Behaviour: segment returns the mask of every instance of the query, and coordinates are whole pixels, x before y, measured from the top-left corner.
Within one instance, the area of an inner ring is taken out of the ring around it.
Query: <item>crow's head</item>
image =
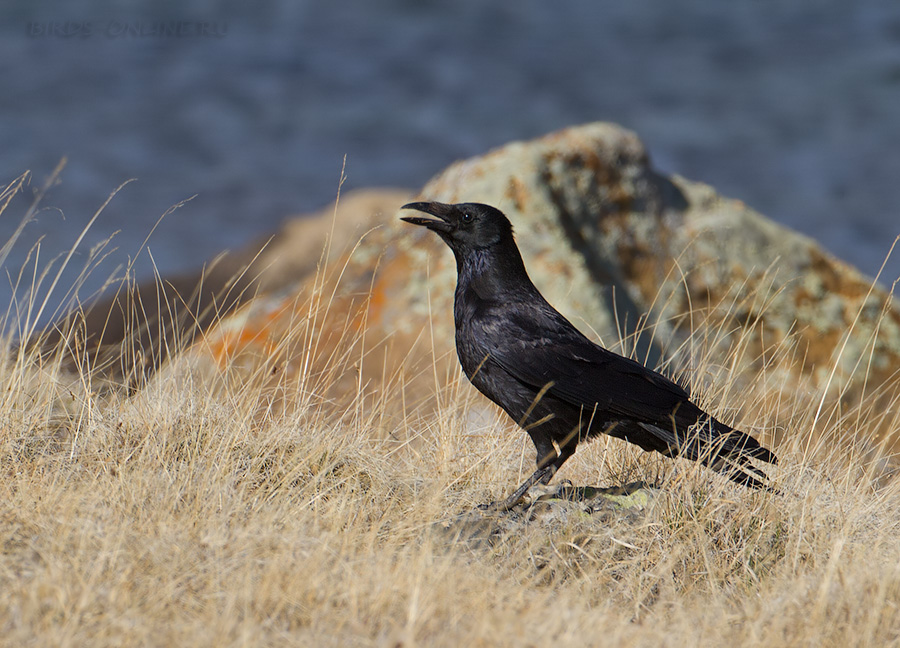
[[[477,203],[446,204],[437,202],[417,202],[404,205],[402,209],[412,209],[432,215],[437,218],[409,217],[401,217],[404,221],[417,225],[424,226],[438,234],[451,248],[458,255],[508,242],[513,242],[512,227],[508,219],[497,209],[488,205]]]

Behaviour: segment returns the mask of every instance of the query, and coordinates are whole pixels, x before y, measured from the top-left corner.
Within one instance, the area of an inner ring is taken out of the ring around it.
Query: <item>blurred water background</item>
[[[211,0],[132,2],[6,0],[0,12],[0,180],[5,184],[26,170],[33,171],[32,188],[39,187],[64,155],[69,163],[2,270],[0,306],[12,296],[6,274],[21,267],[30,248],[40,239],[42,262],[66,251],[113,188],[135,177],[109,204],[87,236],[72,267],[79,269],[88,248],[114,234],[114,249],[81,292],[85,297],[134,255],[157,220],[170,206],[196,194],[195,198],[162,221],[134,268],[139,278],[194,269],[212,255],[276,228],[286,216],[318,208],[334,199],[346,155],[346,189],[371,186],[418,187],[450,163],[516,139],[529,139],[566,126],[599,120],[614,121],[638,132],[659,170],[699,180],[816,239],[835,254],[874,275],[900,228],[900,3],[895,0],[741,1],[700,0],[430,1],[394,0],[215,2]],[[0,218],[0,242],[7,241],[28,204],[24,195]],[[900,275],[900,257],[890,261],[883,282],[888,285]]]

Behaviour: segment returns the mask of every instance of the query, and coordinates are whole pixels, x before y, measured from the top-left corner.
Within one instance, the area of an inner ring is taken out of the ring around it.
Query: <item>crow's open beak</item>
[[[440,220],[418,217],[401,217],[401,220],[416,225],[424,226],[440,234],[450,234],[456,227],[456,223],[453,214],[454,209],[452,205],[436,202],[415,202],[404,205],[401,209],[407,209],[416,210],[434,216]]]

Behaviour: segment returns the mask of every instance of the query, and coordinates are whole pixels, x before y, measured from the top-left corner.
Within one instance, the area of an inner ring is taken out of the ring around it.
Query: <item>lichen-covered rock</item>
[[[593,328],[607,344],[617,344],[616,320],[625,321],[629,333],[639,328],[642,316],[653,330],[641,335],[673,349],[698,324],[716,332],[721,363],[740,345],[758,350],[790,343],[800,364],[787,360],[790,370],[802,373],[814,389],[844,390],[854,380],[879,386],[900,368],[900,313],[891,306],[889,294],[854,269],[832,257],[810,239],[766,219],[738,201],[721,198],[710,187],[678,178],[664,179],[653,171],[642,146],[634,134],[608,124],[593,124],[556,133],[531,143],[510,145],[479,158],[458,163],[430,182],[420,193],[422,198],[447,202],[478,201],[498,205],[515,223],[524,258],[538,287],[569,317]],[[443,284],[452,283],[452,261],[447,254],[438,264]],[[750,361],[758,367],[781,360],[756,354]],[[661,357],[651,351],[651,363]]]

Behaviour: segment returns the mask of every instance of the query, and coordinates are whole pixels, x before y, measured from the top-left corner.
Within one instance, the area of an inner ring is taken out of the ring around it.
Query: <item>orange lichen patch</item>
[[[526,260],[526,265],[530,262],[541,275],[545,275],[560,278],[570,279],[576,274],[572,264],[569,260],[564,261],[560,259],[547,249],[541,249],[536,252],[531,254],[529,259]]]
[[[869,292],[871,284],[864,281],[854,273],[850,272],[850,268],[834,259],[828,257],[816,248],[810,248],[810,271],[821,281],[823,290],[828,294],[837,294],[852,300],[863,298]]]
[[[421,315],[411,310],[416,299],[425,298],[424,291],[428,290],[425,280],[425,269],[416,265],[414,256],[405,250],[399,249],[379,267],[372,282],[364,322],[367,344],[375,344],[377,348],[372,348],[363,364],[363,373],[374,380],[382,375],[392,375],[404,369],[414,372],[427,365],[433,365],[435,353],[439,355],[449,349],[453,338],[452,331],[446,331],[438,341],[431,340],[430,344],[436,344],[436,349],[424,343],[421,333],[429,327]],[[435,307],[439,310],[450,307],[452,291],[435,297]],[[431,326],[431,330],[452,324],[452,317],[448,312]],[[421,295],[412,295],[411,283],[423,291]],[[449,256],[449,252],[441,248],[440,252]]]
[[[271,307],[267,307],[261,312],[249,312],[260,308],[258,303],[251,304],[243,313],[239,313],[225,320],[205,336],[207,348],[218,366],[223,368],[238,355],[253,353],[270,356],[279,343],[273,335],[274,324],[283,318],[284,314],[291,310],[293,300],[283,299]]]
[[[540,178],[548,188],[551,200],[560,212],[560,216],[591,213],[597,217],[597,226],[607,219],[632,213],[635,207],[634,185],[623,178],[621,169],[616,162],[607,160],[595,151],[564,151],[550,150],[542,156]],[[574,192],[581,193],[590,198],[577,207],[564,197]],[[560,168],[568,170],[566,174],[560,174]]]
[[[389,299],[389,291],[386,286],[384,281],[375,281],[368,303],[368,321],[380,320],[386,305]],[[356,318],[354,321],[354,328],[359,331],[363,329],[364,322],[363,318]]]
[[[659,292],[660,286],[667,274],[672,264],[670,260],[662,258],[659,254],[655,254],[645,246],[641,245],[619,247],[618,251],[619,263],[625,278],[639,289],[645,300],[650,304]]]
[[[612,184],[608,189],[608,195],[610,202],[618,206],[622,211],[631,210],[633,206],[634,199],[634,195],[631,189],[626,187],[622,183]]]
[[[601,220],[597,225],[606,235],[616,241],[617,264],[621,270],[622,277],[637,287],[648,304],[653,302],[659,293],[660,288],[669,276],[675,262],[665,251],[671,249],[671,230],[661,222],[657,222],[650,236],[638,234],[633,231],[635,220],[624,213],[618,214],[601,215]]]
[[[409,281],[413,267],[409,254],[403,251],[398,251],[390,260],[379,268],[373,280],[368,301],[367,317],[356,322],[357,330],[361,330],[364,324],[383,324],[386,309],[388,305],[397,301],[405,284]]]
[[[586,169],[591,173],[598,185],[611,189],[619,185],[622,178],[619,170],[601,157],[597,151],[590,149],[586,150],[566,151],[552,150],[547,152],[544,157],[544,164],[549,168],[553,168],[553,163],[561,163],[564,168],[571,170]],[[623,192],[630,198],[630,192]]]
[[[825,331],[814,331],[807,327],[798,332],[804,352],[804,359],[802,365],[802,373],[811,374],[818,368],[830,366],[834,361],[834,354],[843,337],[843,333],[838,327]]]
[[[505,194],[511,201],[514,208],[520,212],[525,210],[530,196],[527,186],[519,177],[511,176]]]

